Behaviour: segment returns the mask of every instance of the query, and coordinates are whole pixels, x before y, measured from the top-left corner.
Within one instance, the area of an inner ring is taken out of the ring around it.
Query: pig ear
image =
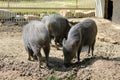
[[[63,46],[66,42],[66,39],[64,37],[63,42]]]

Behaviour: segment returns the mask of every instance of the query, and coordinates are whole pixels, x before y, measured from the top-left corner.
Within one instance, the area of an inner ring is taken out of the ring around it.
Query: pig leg
[[[32,50],[33,49],[31,49],[27,47],[26,49],[28,52],[28,60],[32,61],[31,60],[31,57],[33,57],[33,53],[34,54]]]
[[[90,53],[90,46],[89,44],[88,53]]]
[[[91,46],[89,44],[88,53],[88,58],[90,56],[90,52]]]
[[[53,43],[51,42],[52,38],[54,38],[52,35],[51,31],[49,29],[49,31],[50,43]]]
[[[64,36],[62,36],[59,40],[59,44],[61,48],[63,46],[62,42],[64,38]],[[65,37],[65,39],[66,39],[66,38]]]
[[[34,53],[33,56],[33,60],[37,60],[36,61],[38,60],[36,55]]]
[[[50,45],[48,44],[47,46],[43,47],[44,53],[45,53],[46,61],[46,66],[49,66],[48,61],[50,49]]]
[[[78,49],[77,55],[78,63],[80,62],[80,55],[82,47],[82,45],[80,45]]]
[[[93,54],[95,42],[96,42],[96,39],[95,39],[92,45],[92,58],[94,55]]]
[[[52,43],[51,41],[54,37],[50,34],[52,33],[49,33],[50,39],[50,43]]]
[[[54,39],[55,43],[55,47],[58,49],[56,50],[60,50],[57,44],[58,42],[59,44],[59,36],[55,36],[55,41]]]
[[[42,48],[34,47],[33,49],[34,53],[37,57],[39,64],[39,68],[41,68],[41,63],[42,65],[41,61],[41,57],[42,57],[40,50]]]

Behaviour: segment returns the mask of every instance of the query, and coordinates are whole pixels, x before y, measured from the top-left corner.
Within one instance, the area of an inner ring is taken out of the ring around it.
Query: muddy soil
[[[81,63],[77,65],[74,65],[68,68],[65,68],[63,64],[63,58],[62,47],[61,50],[56,50],[56,48],[51,46],[50,56],[49,61],[49,63],[51,67],[49,68],[45,66],[45,60],[43,52],[42,53],[43,58],[42,59],[43,64],[41,69],[38,68],[38,62],[36,61],[29,61],[27,60],[28,56],[27,53],[24,48],[22,38],[22,27],[18,26],[5,26],[1,25],[0,28],[0,80],[120,80],[120,25],[114,23],[104,19],[91,18],[97,23],[98,27],[98,31],[97,38],[95,46],[95,50],[94,53],[95,57],[93,58],[87,56],[87,51],[81,52],[80,59],[81,57]],[[77,22],[80,21],[84,20],[82,19],[69,19]]]

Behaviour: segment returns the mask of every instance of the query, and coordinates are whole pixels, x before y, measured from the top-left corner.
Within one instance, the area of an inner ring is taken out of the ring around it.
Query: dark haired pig
[[[32,60],[31,59],[32,56],[34,58],[36,55],[38,62],[39,60],[39,68],[41,64],[41,51],[40,51],[42,47],[43,49],[45,54],[46,60],[46,65],[48,65],[48,60],[50,48],[50,46],[49,42],[50,44],[49,33],[47,29],[44,24],[45,23],[43,23],[39,21],[32,21],[28,23],[28,24],[24,26],[23,35],[23,40],[25,48],[28,53],[28,60]]]
[[[41,21],[45,23],[48,30],[50,34],[50,38],[54,37],[55,44],[58,50],[58,46],[56,45],[62,45],[62,42],[63,38],[67,38],[68,30],[69,32],[70,26],[68,20],[62,16],[57,14],[52,14],[47,16],[46,17],[45,15]]]
[[[68,34],[68,39],[63,41],[63,49],[64,59],[64,63],[66,66],[69,65],[69,64],[73,58],[76,54],[77,51],[77,57],[79,63],[80,59],[81,58],[79,58],[81,50],[83,46],[89,46],[88,53],[90,53],[90,48],[92,51],[92,55],[93,57],[94,45],[96,40],[97,30],[97,26],[95,22],[91,19],[88,19],[84,20],[84,21],[73,26],[70,30]]]

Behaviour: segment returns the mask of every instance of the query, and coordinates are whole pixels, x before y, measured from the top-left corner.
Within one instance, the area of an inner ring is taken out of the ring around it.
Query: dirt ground
[[[97,23],[98,27],[98,31],[94,54],[96,56],[93,58],[91,58],[87,56],[87,51],[83,52],[82,51],[80,56],[81,60],[81,64],[67,68],[64,67],[63,62],[63,58],[62,47],[61,50],[56,50],[56,48],[52,47],[51,48],[50,54],[49,63],[51,66],[51,68],[47,68],[45,65],[45,60],[44,55],[42,52],[43,58],[42,60],[43,64],[43,69],[42,67],[39,71],[38,66],[38,62],[36,61],[29,61],[27,60],[28,56],[27,53],[24,48],[22,40],[22,27],[16,26],[0,26],[0,80],[120,80],[120,25],[114,23],[107,20],[95,18],[91,18]],[[74,19],[74,21],[80,21],[84,19],[82,19]]]

